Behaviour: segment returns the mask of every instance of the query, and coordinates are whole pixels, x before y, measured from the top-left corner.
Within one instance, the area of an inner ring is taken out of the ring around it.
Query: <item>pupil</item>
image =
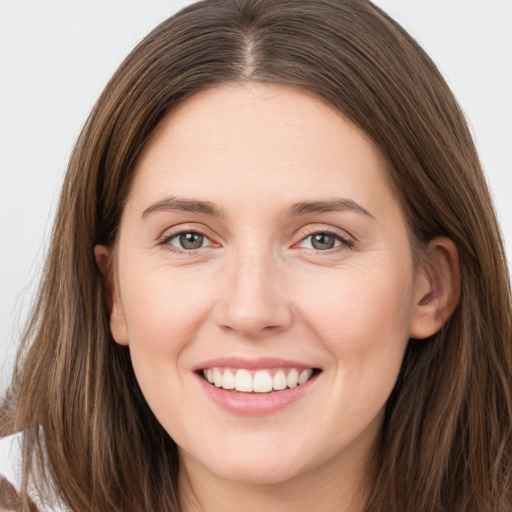
[[[183,248],[188,249],[196,249],[201,247],[204,239],[203,235],[196,233],[185,233],[180,235],[180,243]]]
[[[333,236],[324,233],[320,233],[312,236],[312,245],[315,249],[324,250],[334,248],[335,240]]]

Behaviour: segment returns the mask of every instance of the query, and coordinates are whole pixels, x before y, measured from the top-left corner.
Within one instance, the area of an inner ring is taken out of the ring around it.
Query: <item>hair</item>
[[[387,404],[385,417],[373,462],[376,467],[365,512],[510,511],[512,506],[512,371],[510,287],[503,246],[492,203],[473,142],[460,108],[435,65],[408,33],[382,11],[366,0],[207,0],[189,6],[154,29],[125,60],[105,88],[78,138],[66,175],[39,294],[24,337],[11,390],[9,415],[17,430],[24,429],[24,475],[37,474],[75,511],[180,511],[177,486],[178,454],[176,445],[151,412],[137,384],[127,348],[114,343],[111,335],[102,274],[96,266],[93,251],[95,244],[113,246],[138,155],[164,116],[176,105],[198,92],[221,84],[251,82],[283,85],[310,92],[339,111],[370,137],[388,161],[390,178],[405,212],[412,238],[421,246],[438,235],[449,237],[458,247],[461,281],[460,303],[440,331],[427,340],[409,342],[396,386]]]

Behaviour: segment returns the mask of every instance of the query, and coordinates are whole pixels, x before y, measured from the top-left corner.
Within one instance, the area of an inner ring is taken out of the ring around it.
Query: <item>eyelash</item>
[[[201,249],[214,245],[208,235],[199,229],[194,228],[177,231],[166,235],[159,241],[159,245],[167,247],[165,248],[172,252],[182,254],[192,254]],[[293,246],[297,246],[316,235],[326,235],[335,239],[335,242],[339,242],[339,245],[333,247],[333,248],[322,250],[312,247],[306,249],[315,253],[330,253],[337,250],[350,249],[354,248],[355,242],[339,234],[340,233],[333,230],[325,229],[321,229],[302,234],[300,241]],[[192,234],[199,235],[209,242],[206,246],[202,246],[196,249],[188,249],[176,247],[169,242],[181,236],[187,234]]]
[[[329,249],[322,250],[312,247],[306,249],[315,253],[329,253],[334,252],[338,250],[342,250],[351,249],[355,247],[355,242],[347,237],[343,236],[338,232],[334,230],[326,229],[318,229],[305,233],[303,233],[299,242],[297,245],[303,244],[306,240],[311,239],[316,235],[326,235],[331,237],[335,239],[335,242],[339,242],[339,245]]]
[[[214,245],[211,241],[209,236],[205,233],[199,229],[195,228],[191,228],[177,231],[166,235],[162,237],[158,244],[165,247],[168,250],[175,253],[184,254],[194,254],[197,250]],[[209,242],[208,245],[195,249],[190,249],[180,248],[173,245],[170,242],[174,239],[187,234],[194,234],[202,236],[205,240]]]

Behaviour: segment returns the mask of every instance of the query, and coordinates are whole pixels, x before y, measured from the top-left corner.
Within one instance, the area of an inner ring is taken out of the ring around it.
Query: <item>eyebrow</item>
[[[200,213],[216,217],[223,217],[224,215],[223,211],[213,203],[206,201],[179,198],[175,197],[168,197],[151,205],[142,212],[142,219],[146,218],[155,212],[165,210],[175,210]]]
[[[351,199],[336,198],[322,201],[303,201],[295,204],[286,210],[286,214],[292,216],[303,215],[313,213],[318,213],[342,211],[351,211],[365,215],[373,219],[376,219],[369,211]]]
[[[350,199],[335,198],[335,199],[316,201],[303,201],[296,203],[285,210],[285,214],[289,216],[299,216],[314,213],[318,213],[342,211],[353,211],[367,216],[374,219],[374,216],[363,207]],[[215,217],[224,217],[225,215],[222,209],[211,202],[173,197],[168,197],[151,205],[142,212],[142,219],[146,218],[155,212],[164,210],[175,210],[199,213]]]

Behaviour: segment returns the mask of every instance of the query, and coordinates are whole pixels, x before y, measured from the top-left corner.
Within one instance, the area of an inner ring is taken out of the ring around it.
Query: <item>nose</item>
[[[271,253],[260,249],[259,251],[241,251],[227,264],[221,285],[221,296],[216,308],[216,322],[222,329],[229,330],[247,338],[258,338],[278,333],[286,329],[292,324],[293,314],[288,292],[284,283],[283,270]]]

